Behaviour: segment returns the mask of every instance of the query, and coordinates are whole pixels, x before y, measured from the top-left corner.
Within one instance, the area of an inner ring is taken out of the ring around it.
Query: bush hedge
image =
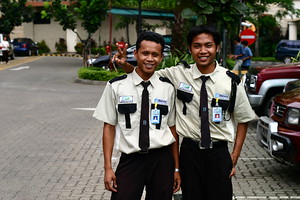
[[[107,81],[118,76],[120,76],[124,74],[124,72],[113,72],[105,70],[101,68],[91,67],[83,67],[79,69],[78,73],[78,77],[81,79],[96,80]]]
[[[125,74],[123,70],[121,69],[117,69],[119,70],[118,72],[112,71],[108,71],[101,68],[93,67],[81,67],[78,72],[78,76],[80,79],[97,80],[103,81],[107,81],[118,76]],[[178,64],[181,60],[185,60],[186,61],[190,64],[194,62],[189,54],[183,54],[179,57],[171,54],[171,55],[163,60],[160,64],[158,68],[159,69],[173,66]],[[253,61],[277,62],[279,61],[272,57],[253,57]],[[226,64],[228,69],[233,69],[235,62],[233,59],[226,59]]]

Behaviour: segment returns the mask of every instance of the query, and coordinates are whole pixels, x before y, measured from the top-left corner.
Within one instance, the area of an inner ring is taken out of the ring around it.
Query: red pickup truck
[[[270,111],[270,118],[266,116],[260,117],[257,127],[257,139],[259,145],[265,148],[265,149],[271,156],[280,161],[283,161],[289,163],[300,164],[300,80],[289,82],[285,88],[286,92],[278,95],[274,98]]]
[[[290,81],[300,79],[300,63],[292,63],[288,64],[283,64],[279,65],[265,66],[250,68],[248,72],[244,78],[244,84],[247,94],[250,103],[252,107],[256,112],[258,116],[269,116],[270,107],[273,99],[277,94],[282,93],[285,85]]]

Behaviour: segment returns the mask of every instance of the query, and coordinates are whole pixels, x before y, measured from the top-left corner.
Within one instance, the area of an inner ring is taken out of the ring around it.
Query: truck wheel
[[[265,98],[263,103],[261,107],[260,114],[262,116],[270,116],[270,110],[272,103],[272,102],[274,98],[277,94],[282,93],[283,88],[279,88],[275,89],[275,87],[273,91],[269,91],[266,97]]]

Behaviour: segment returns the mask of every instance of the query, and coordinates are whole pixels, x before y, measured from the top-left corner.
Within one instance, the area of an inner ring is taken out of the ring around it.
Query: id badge
[[[152,109],[151,112],[151,119],[150,120],[151,124],[159,124],[160,120],[160,110],[158,109]]]
[[[213,107],[212,110],[212,121],[216,123],[218,123],[222,121],[222,107]]]

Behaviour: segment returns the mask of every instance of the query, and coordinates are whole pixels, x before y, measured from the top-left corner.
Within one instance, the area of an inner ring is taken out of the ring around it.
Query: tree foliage
[[[150,9],[167,10],[172,10],[175,8],[176,0],[142,0],[142,5],[143,9]],[[113,7],[132,8],[138,8],[138,0],[112,0],[112,5]]]
[[[105,18],[108,8],[108,0],[71,0],[69,5],[64,4],[61,0],[53,0],[52,3],[46,2],[44,4],[44,9],[41,13],[43,17],[52,18],[60,24],[64,30],[70,29],[75,33],[84,45],[83,58],[84,56],[84,65],[86,65],[87,56],[87,52],[90,48],[91,39],[93,35],[100,27],[102,22]],[[78,21],[80,21],[83,28],[87,33],[87,37],[85,40],[77,31]]]
[[[28,22],[32,21],[33,17],[33,13],[31,7],[27,7],[26,4],[27,0],[1,0],[0,3],[0,31],[1,33],[10,34],[14,28],[15,26],[19,26],[24,22]]]
[[[228,27],[229,25],[238,21],[240,17],[248,13],[248,8],[245,4],[240,2],[240,0],[186,0],[185,3],[188,7],[184,8],[181,13],[183,18],[195,20],[195,25],[208,24],[222,24]]]

